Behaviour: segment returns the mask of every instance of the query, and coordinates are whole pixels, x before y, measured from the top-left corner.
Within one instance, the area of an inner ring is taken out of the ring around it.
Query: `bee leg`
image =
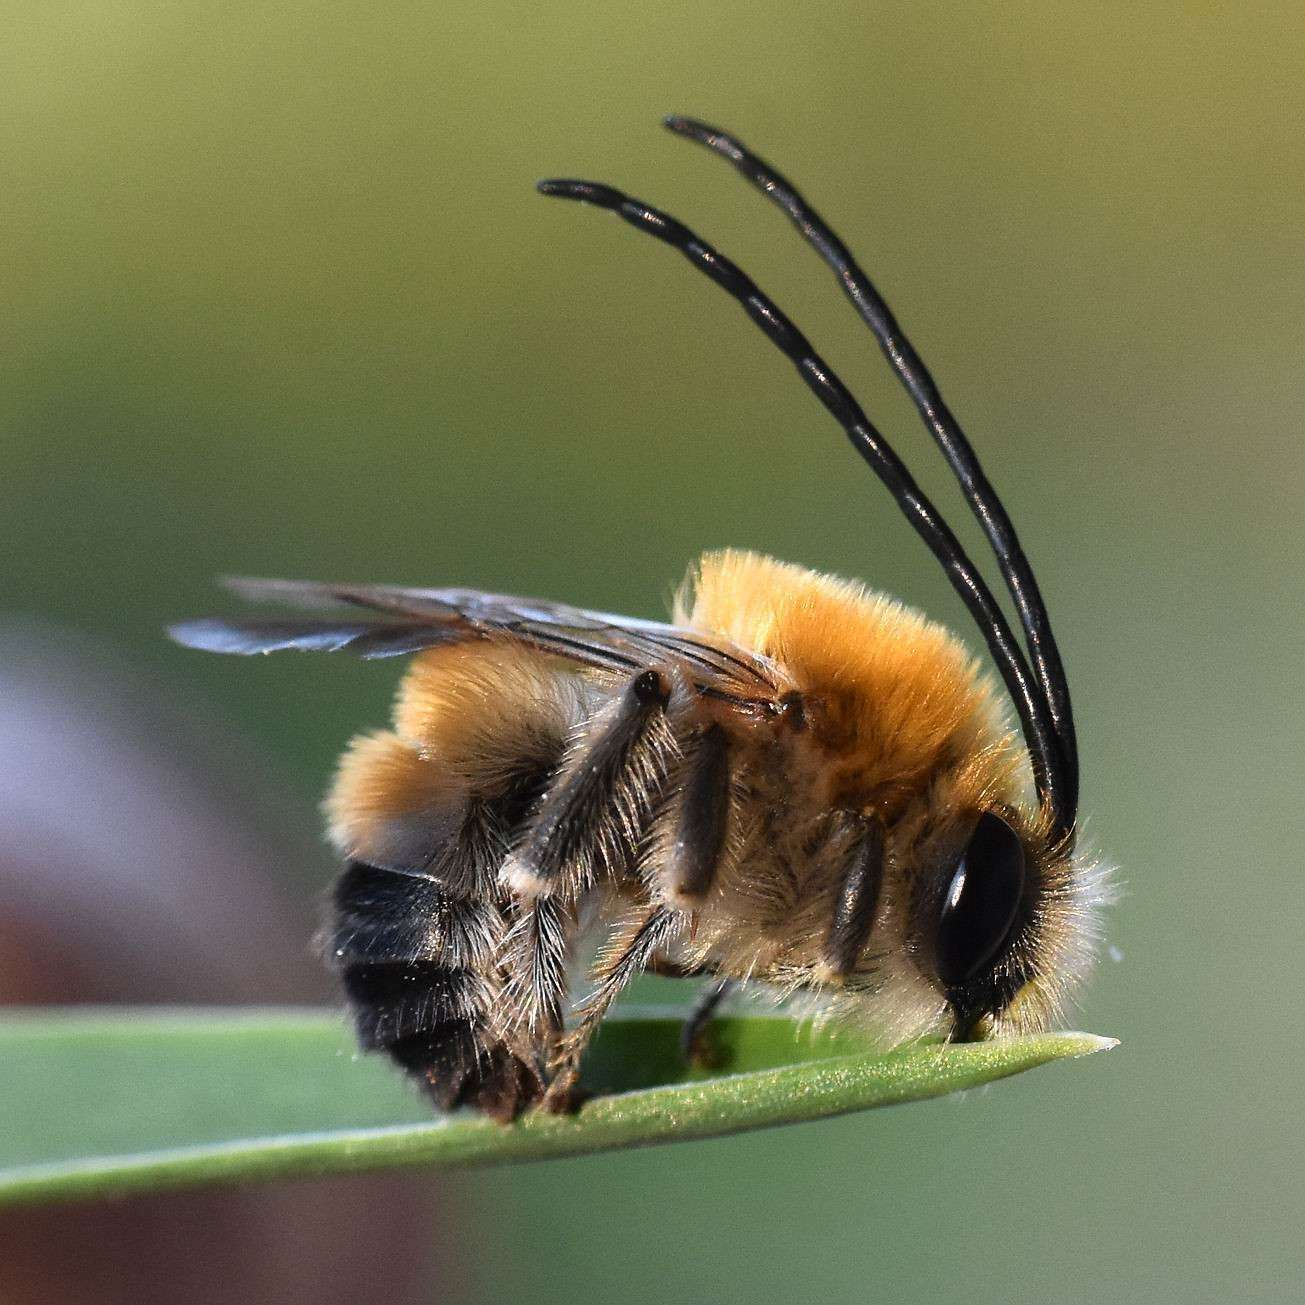
[[[728,736],[719,724],[711,724],[690,743],[676,777],[677,802],[667,814],[668,826],[655,870],[662,899],[680,911],[694,911],[703,904],[728,848],[731,818],[731,770]]]
[[[563,1011],[568,991],[567,961],[575,928],[574,909],[556,895],[517,903],[517,918],[508,935],[501,971],[506,977],[503,989],[503,1010],[500,1017],[504,1040],[535,1064],[541,1080],[548,1079],[550,1063],[556,1058],[563,1028]],[[555,1108],[565,1090],[559,1087],[550,1108]],[[573,1096],[569,1109],[578,1105],[578,1096]]]
[[[732,979],[722,979],[703,988],[698,995],[688,1016],[681,1027],[680,1040],[681,1055],[688,1064],[707,1069],[719,1068],[721,1059],[719,1053],[710,1044],[708,1034],[711,1021],[722,1002],[733,990],[735,983]]]
[[[841,983],[854,969],[873,928],[884,873],[885,833],[883,824],[877,819],[865,821],[843,869],[833,915],[829,923],[818,973],[823,982]]]
[[[557,896],[549,896],[517,903],[515,921],[506,937],[500,969],[507,975],[503,990],[504,1009],[502,1021],[507,1037],[524,1040],[544,1059],[561,1032],[567,989],[567,962],[574,925],[573,910]]]
[[[619,935],[597,970],[598,986],[577,1009],[579,1024],[560,1042],[554,1062],[553,1078],[541,1104],[558,1113],[573,1110],[577,1103],[577,1088],[580,1064],[585,1048],[611,1005],[630,981],[646,968],[656,953],[672,941],[684,924],[683,917],[662,906],[655,906],[634,923],[633,930],[625,929],[626,941]]]
[[[622,692],[592,717],[563,759],[500,874],[500,883],[515,899],[516,917],[503,953],[502,968],[505,974],[505,1021],[547,1063],[557,1058],[566,994],[566,959],[575,925],[575,903],[598,880],[628,873],[678,747],[668,716],[672,695],[672,677],[654,669],[635,675]]]
[[[700,966],[686,966],[681,963],[662,956],[653,956],[645,968],[645,973],[652,976],[676,979],[690,979],[704,976],[710,972]]]
[[[682,1057],[686,1062],[705,1068],[715,1068],[715,1056],[706,1038],[711,1021],[720,1004],[736,986],[736,980],[718,979],[699,991],[680,1031],[680,1049]],[[711,971],[701,966],[689,966],[662,956],[654,956],[643,970],[646,974],[675,979],[692,979],[711,975]]]
[[[635,676],[621,694],[597,712],[568,752],[517,847],[503,867],[500,880],[518,898],[531,899],[560,893],[575,896],[589,888],[600,876],[619,874],[633,857],[633,843],[647,821],[650,808],[664,782],[666,770],[677,748],[666,717],[672,689],[667,676],[651,668]]]

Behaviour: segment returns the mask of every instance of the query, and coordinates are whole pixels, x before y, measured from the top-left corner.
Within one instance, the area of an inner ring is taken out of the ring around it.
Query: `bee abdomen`
[[[394,1061],[420,1082],[434,1103],[442,1110],[451,1110],[460,1105],[473,1105],[501,1122],[509,1122],[543,1095],[545,1085],[535,1068],[502,1043],[486,1043],[477,1030],[461,1023],[452,1023],[401,1039],[386,1048]]]
[[[332,958],[337,966],[394,962],[442,962],[460,968],[483,968],[492,955],[503,927],[494,903],[460,895],[432,877],[385,870],[353,861],[341,876],[335,890],[335,917],[331,940]]]
[[[429,961],[348,966],[342,973],[345,990],[353,1010],[360,1044],[366,1050],[386,1050],[403,1039],[447,1025],[463,1025],[474,1029],[480,1025],[485,1003],[478,989],[481,985],[475,972]]]
[[[385,1052],[410,1073],[443,1110],[468,1102],[502,1118],[512,1118],[543,1092],[538,1073],[501,1042],[491,1025],[495,995],[493,955],[503,932],[502,918],[495,902],[456,895],[436,880],[352,862],[336,884],[331,956],[345,990],[362,1049]]]

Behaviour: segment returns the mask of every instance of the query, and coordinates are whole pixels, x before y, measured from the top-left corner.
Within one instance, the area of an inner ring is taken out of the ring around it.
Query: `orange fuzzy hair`
[[[324,804],[331,840],[345,855],[387,861],[417,858],[444,813],[457,812],[469,793],[495,793],[523,758],[557,749],[579,711],[580,689],[575,678],[558,674],[551,661],[528,649],[481,641],[427,650],[414,658],[400,686],[394,706],[394,730],[357,736],[341,758],[334,784]]]
[[[831,797],[871,804],[914,789],[931,777],[950,785],[949,799],[973,810],[992,799],[1013,800],[1020,758],[991,688],[967,649],[944,628],[894,600],[855,584],[741,550],[706,553],[675,597],[675,623],[724,636],[775,661],[811,703],[821,741],[847,760],[832,778]]]

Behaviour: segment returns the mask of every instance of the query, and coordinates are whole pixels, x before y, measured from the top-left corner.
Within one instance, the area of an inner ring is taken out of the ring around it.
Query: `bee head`
[[[1089,965],[1096,941],[1094,904],[1100,897],[1100,873],[1072,858],[1064,845],[1051,838],[1040,820],[1030,820],[1014,809],[986,810],[969,819],[958,837],[923,878],[915,902],[915,929],[920,959],[929,977],[943,993],[951,1016],[953,1040],[984,1038],[1000,1027],[1018,1033],[1044,1028],[1057,1015],[1066,991]]]

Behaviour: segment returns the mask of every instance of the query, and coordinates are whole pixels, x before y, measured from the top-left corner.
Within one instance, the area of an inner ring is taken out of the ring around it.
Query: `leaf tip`
[[[1112,1049],[1120,1045],[1120,1039],[1112,1037],[1081,1032],[1076,1032],[1065,1035],[1068,1045],[1065,1054],[1070,1057],[1077,1058]]]

